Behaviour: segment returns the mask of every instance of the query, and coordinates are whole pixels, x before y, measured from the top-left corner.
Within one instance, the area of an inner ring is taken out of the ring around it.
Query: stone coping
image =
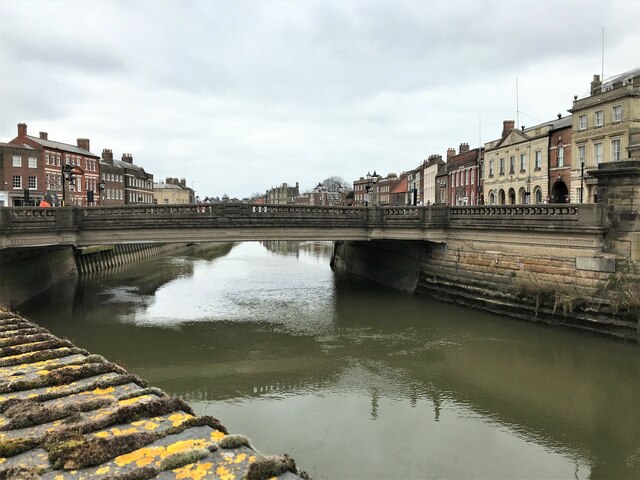
[[[212,479],[226,480],[279,478],[283,479],[308,478],[306,473],[299,470],[289,456],[265,456],[256,451],[247,436],[230,434],[218,420],[210,416],[198,417],[184,401],[148,385],[145,381],[98,355],[92,355],[18,315],[0,308],[0,478],[42,478],[54,480],[73,479],[118,479],[123,480],[161,478]]]

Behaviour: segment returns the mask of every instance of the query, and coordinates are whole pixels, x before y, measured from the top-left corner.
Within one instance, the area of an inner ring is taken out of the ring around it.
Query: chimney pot
[[[469,147],[468,143],[464,142],[466,143],[461,143],[459,146],[459,153],[464,153],[469,151]]]

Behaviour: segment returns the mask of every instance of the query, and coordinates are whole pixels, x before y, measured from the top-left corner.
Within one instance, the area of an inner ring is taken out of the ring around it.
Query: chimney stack
[[[469,144],[467,143],[461,143],[459,146],[459,153],[461,154],[469,151]]]
[[[120,159],[124,162],[131,164],[133,163],[132,155],[129,153],[123,153],[122,155],[122,159]]]
[[[113,154],[111,149],[108,149],[104,148],[102,154],[102,160],[107,163],[111,165],[113,165]]]
[[[597,93],[601,90],[602,82],[600,78],[600,75],[595,74],[592,82],[591,83],[591,87],[590,89],[591,95],[595,95]]]
[[[442,161],[442,156],[439,154],[431,154],[433,155],[429,155],[427,162],[430,164],[437,162]]]
[[[186,180],[187,179],[184,178],[180,179],[180,185],[183,185],[181,186],[186,187]]]
[[[42,130],[39,134],[40,139],[47,140],[48,140],[48,133],[46,132],[42,132]]]
[[[501,137],[504,138],[515,126],[515,121],[513,120],[504,120],[503,123],[503,128]]]
[[[447,151],[447,161],[452,157],[456,155],[456,151],[455,148],[448,148]]]
[[[78,138],[77,141],[77,145],[78,147],[88,151],[90,150],[90,140],[86,138]]]
[[[18,123],[17,125],[18,137],[27,136],[27,124],[25,123]]]

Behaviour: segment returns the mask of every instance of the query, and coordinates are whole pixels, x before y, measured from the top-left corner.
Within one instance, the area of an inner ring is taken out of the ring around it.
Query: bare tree
[[[352,185],[346,181],[342,177],[336,176],[332,176],[327,178],[321,182],[323,186],[327,191],[332,192],[338,192],[338,187],[342,187],[343,192],[348,192],[352,190]]]

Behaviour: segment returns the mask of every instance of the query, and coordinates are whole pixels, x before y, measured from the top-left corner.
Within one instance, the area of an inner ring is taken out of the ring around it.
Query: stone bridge
[[[517,246],[581,249],[592,254],[601,253],[605,245],[604,236],[606,232],[604,213],[602,205],[520,205],[452,207],[444,206],[409,207],[332,207],[285,205],[257,205],[228,203],[204,205],[146,205],[142,206],[38,208],[20,207],[0,209],[0,248],[17,248],[65,245],[81,246],[132,243],[218,242],[270,240],[341,240],[356,241],[379,240],[424,240],[439,243],[468,241]]]

